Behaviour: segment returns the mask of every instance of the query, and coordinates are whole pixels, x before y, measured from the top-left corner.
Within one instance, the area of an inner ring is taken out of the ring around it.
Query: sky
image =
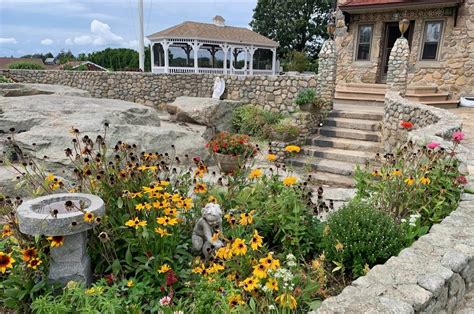
[[[138,39],[138,0],[83,0],[79,1],[65,0],[49,0],[45,1],[27,0],[0,0],[0,57],[19,57],[26,54],[43,53],[51,52],[55,55],[62,50],[70,50],[75,54],[97,51],[110,47],[116,48],[121,47],[137,49]],[[186,21],[192,21],[210,23],[214,15],[222,15],[226,20],[226,25],[248,27],[256,4],[257,0],[216,0],[212,1],[196,0],[144,0],[144,30],[145,36]]]

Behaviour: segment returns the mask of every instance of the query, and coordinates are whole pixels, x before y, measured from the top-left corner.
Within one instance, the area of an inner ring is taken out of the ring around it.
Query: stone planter
[[[87,245],[87,230],[91,229],[95,222],[84,222],[84,212],[92,213],[96,217],[102,216],[105,212],[104,203],[102,199],[94,195],[78,193],[66,193],[62,194],[55,194],[41,197],[24,202],[17,210],[17,214],[19,222],[19,228],[22,233],[34,236],[40,235],[47,236],[64,236],[64,244],[58,247],[51,248],[51,257],[48,278],[52,281],[59,282],[64,285],[71,280],[84,282],[87,286],[92,282],[92,276],[90,258],[86,251]],[[73,205],[68,209],[65,205],[66,201],[71,201]]]
[[[222,154],[218,153],[214,153],[214,157],[218,166],[221,171],[222,172],[226,174],[235,173],[239,168],[245,161],[243,157],[241,156],[235,156]]]
[[[271,132],[271,138],[273,141],[286,142],[290,142],[295,141],[298,137],[298,135],[291,134],[287,133],[283,133],[272,131]]]
[[[309,104],[299,105],[300,110],[303,112],[305,112],[314,113],[316,109],[315,108],[314,104],[310,103]]]

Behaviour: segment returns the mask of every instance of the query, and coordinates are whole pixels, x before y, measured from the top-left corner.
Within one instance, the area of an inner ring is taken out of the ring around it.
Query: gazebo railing
[[[254,75],[271,75],[273,74],[272,70],[255,70],[250,71],[249,69],[243,69],[239,70],[235,69],[226,69],[226,74],[239,75],[251,75],[251,73]],[[168,70],[170,74],[195,73],[195,69],[191,67],[169,67]],[[224,69],[220,68],[199,68],[197,73],[204,74],[224,74]],[[165,74],[165,67],[161,67],[153,66],[153,73],[158,74]]]

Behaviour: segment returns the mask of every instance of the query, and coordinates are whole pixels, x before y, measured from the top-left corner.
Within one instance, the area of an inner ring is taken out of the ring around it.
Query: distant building
[[[278,43],[247,28],[227,26],[223,17],[215,16],[212,24],[187,21],[159,32],[147,36],[151,43],[152,73],[204,73],[250,75],[259,74],[275,74],[277,69],[276,64],[276,50]]]
[[[34,63],[40,65],[44,67],[44,64],[41,58],[16,58],[0,57],[0,70],[4,70],[9,69],[9,65],[13,63],[21,62],[25,62]]]
[[[60,70],[77,70],[81,67],[86,67],[84,68],[88,71],[108,71],[107,69],[90,61],[70,61],[60,66],[59,67]]]
[[[53,57],[49,57],[51,58],[46,58],[44,62],[44,64],[49,65],[54,65],[55,63],[55,58]]]

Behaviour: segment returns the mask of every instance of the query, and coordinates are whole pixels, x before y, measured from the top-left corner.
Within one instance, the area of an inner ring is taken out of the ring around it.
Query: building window
[[[359,25],[358,31],[358,35],[357,50],[356,60],[363,61],[363,60],[367,61],[370,60],[370,54],[372,37],[373,29],[373,25]]]
[[[443,21],[427,21],[425,24],[421,60],[437,60],[441,37],[443,25]]]

